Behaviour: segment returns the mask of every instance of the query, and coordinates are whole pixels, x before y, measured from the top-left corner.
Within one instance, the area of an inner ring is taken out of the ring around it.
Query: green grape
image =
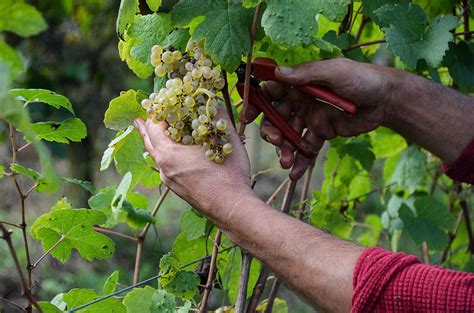
[[[161,65],[163,66],[163,67],[166,72],[167,73],[171,73],[173,70],[173,66],[170,64],[165,64],[167,63]]]
[[[231,143],[227,143],[223,145],[222,150],[225,155],[228,155],[232,153],[233,151],[233,147]]]
[[[143,99],[141,102],[141,106],[145,109],[147,109],[151,107],[152,105],[152,101],[151,101],[148,99]]]
[[[198,129],[198,128],[201,124],[198,119],[194,119],[193,118],[192,123],[191,125],[192,129]]]
[[[202,72],[202,76],[206,79],[210,79],[212,76],[212,71],[209,67],[205,66],[204,67],[203,66],[201,70]]]
[[[175,61],[177,61],[181,60],[182,56],[181,52],[178,50],[176,50],[172,52],[172,55]]]
[[[210,113],[211,117],[213,117],[218,114],[216,113],[218,112],[216,106],[210,106],[209,109],[209,115]]]
[[[188,96],[184,98],[184,105],[187,107],[191,108],[195,105],[195,101],[193,97],[189,96]]]
[[[204,135],[208,133],[209,132],[208,128],[204,125],[201,124],[197,129],[198,134],[200,135]]]
[[[164,51],[162,55],[162,59],[163,63],[168,64],[172,64],[174,61],[173,55],[171,51]]]
[[[167,71],[165,70],[165,66],[161,64],[155,67],[155,75],[159,77],[164,77],[166,75]]]
[[[220,130],[221,131],[225,130],[227,128],[227,124],[226,120],[222,119],[219,119],[216,123],[216,129]]]
[[[215,156],[215,153],[211,150],[210,149],[205,152],[205,157],[210,160],[214,160]]]
[[[223,156],[219,155],[215,155],[214,160],[215,162],[219,164],[223,164],[225,160]]]
[[[178,119],[178,116],[177,115],[173,113],[169,113],[166,118],[167,122],[172,123],[170,124],[174,124]]]
[[[162,47],[158,45],[154,45],[153,47],[152,45],[151,52],[154,53],[161,55],[163,52],[163,51]]]
[[[190,145],[192,144],[194,140],[193,140],[192,136],[188,135],[185,135],[184,137],[183,135],[182,142],[185,145]]]
[[[201,77],[202,75],[202,73],[200,69],[196,68],[194,68],[191,73],[193,79],[197,79]]]
[[[191,70],[195,67],[194,66],[191,62],[187,62],[185,65],[185,69],[188,71],[193,71]]]
[[[220,76],[220,72],[217,70],[212,70],[212,78],[215,80],[219,78]]]
[[[201,115],[206,114],[206,107],[202,105],[201,107],[200,105],[197,111],[198,114]],[[196,100],[198,100],[197,97]]]
[[[208,122],[208,118],[205,114],[201,114],[198,118],[198,121],[202,124],[203,124]]]
[[[190,94],[194,89],[194,88],[192,84],[185,83],[184,85],[183,83],[183,87],[182,89],[185,94]]]

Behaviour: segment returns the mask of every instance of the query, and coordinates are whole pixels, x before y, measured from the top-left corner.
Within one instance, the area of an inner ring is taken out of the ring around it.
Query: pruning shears
[[[284,137],[294,145],[300,153],[307,157],[313,158],[316,154],[310,144],[304,141],[302,137],[292,128],[273,106],[270,100],[262,93],[259,82],[269,80],[278,81],[274,74],[275,69],[278,65],[273,59],[267,58],[255,58],[251,65],[251,71],[249,91],[249,102],[264,113],[265,117],[270,123],[281,131]],[[310,84],[306,85],[295,86],[293,87],[309,95],[313,96],[318,100],[334,107],[351,115],[356,113],[356,105],[352,102],[342,97],[323,87]],[[236,72],[238,77],[237,89],[242,99],[244,98],[244,85],[246,73],[246,64],[242,61]]]

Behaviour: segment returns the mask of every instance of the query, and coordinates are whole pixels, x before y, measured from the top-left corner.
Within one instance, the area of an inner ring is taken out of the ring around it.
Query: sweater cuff
[[[359,258],[354,271],[353,280],[353,291],[351,313],[360,312],[371,312],[375,309],[377,302],[387,286],[397,274],[411,265],[420,263],[419,259],[413,256],[409,256],[403,253],[395,253],[378,248],[371,248],[365,250]]]
[[[444,164],[443,167],[445,174],[454,180],[467,183],[474,184],[474,139],[465,149],[456,161],[450,165]]]

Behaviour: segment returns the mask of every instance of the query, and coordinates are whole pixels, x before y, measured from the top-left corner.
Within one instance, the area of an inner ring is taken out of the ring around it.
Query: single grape
[[[223,164],[225,160],[223,156],[217,155],[215,155],[214,160],[217,164]]]
[[[191,73],[193,79],[197,79],[201,77],[202,75],[202,73],[200,69],[196,68],[194,68]]]
[[[141,102],[141,106],[145,109],[147,109],[151,107],[152,105],[152,101],[151,101],[148,99],[143,99]]]
[[[160,54],[160,56],[163,52],[163,51],[162,47],[158,45],[154,45],[153,47],[152,45],[151,52],[153,53]]]
[[[184,105],[187,107],[191,108],[195,105],[195,101],[193,97],[189,96],[185,97],[184,101]]]
[[[155,69],[155,75],[159,77],[162,77],[166,75],[167,71],[165,70],[165,66],[160,64],[161,65],[156,66]]]
[[[209,132],[208,128],[204,125],[201,124],[197,129],[198,134],[200,135],[204,135],[208,133]]]
[[[193,71],[191,70],[195,67],[194,66],[191,62],[187,62],[185,65],[185,69],[188,71]]]
[[[199,122],[202,124],[207,123],[209,121],[208,118],[205,114],[201,114],[198,118]]]
[[[192,84],[188,83],[184,83],[186,84],[183,84],[182,90],[185,94],[189,94],[193,92],[194,88]]]
[[[214,151],[213,151],[209,149],[209,151],[208,149],[205,153],[205,157],[210,160],[213,160],[215,157]]]
[[[210,79],[212,76],[212,71],[209,67],[205,66],[204,67],[203,66],[201,70],[202,72],[202,76],[206,79]]]
[[[167,73],[171,73],[173,70],[173,66],[170,64],[166,64],[166,63],[162,65],[164,69],[166,72]]]
[[[209,106],[209,115],[210,113],[211,117],[215,117],[213,116],[217,115],[217,107],[215,106]]]
[[[184,128],[185,126],[184,122],[180,120],[176,122],[174,126],[176,129],[180,130]]]
[[[216,129],[217,129],[221,131],[225,130],[227,127],[227,123],[225,119],[219,119],[216,123]]]
[[[214,69],[213,71],[212,69],[212,78],[214,79],[218,79],[220,77],[220,73],[219,71]]]
[[[198,128],[201,124],[198,119],[193,119],[191,125],[192,129],[198,129]]]
[[[197,113],[200,115],[206,114],[206,107],[202,105],[198,107]]]
[[[182,56],[181,52],[178,50],[176,50],[172,52],[172,55],[175,61],[177,61],[181,60]]]
[[[173,55],[171,51],[164,51],[162,55],[162,59],[163,63],[168,64],[172,64],[174,61]]]
[[[166,118],[167,122],[173,124],[178,120],[178,116],[177,115],[173,113],[169,113]]]
[[[223,145],[222,150],[225,155],[228,155],[232,153],[233,149],[233,147],[231,143],[227,143]]]
[[[185,135],[184,137],[183,135],[182,142],[185,145],[190,145],[192,144],[194,140],[193,140],[192,136],[188,135]]]

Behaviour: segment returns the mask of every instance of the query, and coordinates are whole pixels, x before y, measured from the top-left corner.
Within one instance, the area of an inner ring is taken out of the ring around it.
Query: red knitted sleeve
[[[453,164],[449,165],[443,165],[443,168],[446,174],[453,179],[458,181],[465,182],[472,184],[474,184],[474,139],[466,148],[461,155]]]
[[[351,312],[474,312],[474,274],[459,272],[421,263],[418,258],[401,253],[394,253],[378,248],[372,248],[364,251],[358,261],[354,272],[352,305]]]

